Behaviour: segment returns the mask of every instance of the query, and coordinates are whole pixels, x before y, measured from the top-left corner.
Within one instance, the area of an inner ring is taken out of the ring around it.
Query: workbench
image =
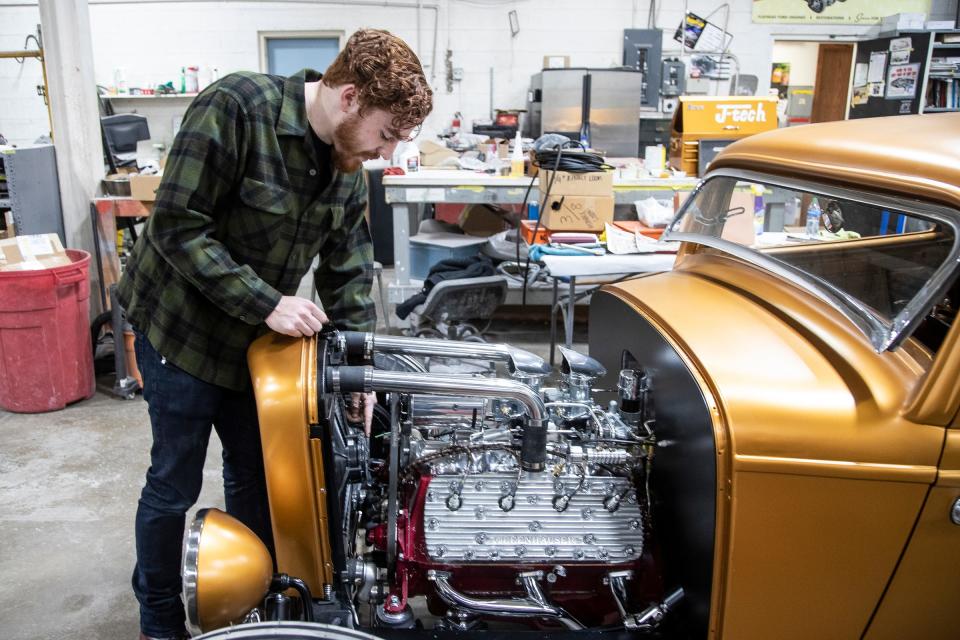
[[[539,200],[538,178],[524,177],[518,178],[502,177],[462,170],[425,169],[415,173],[399,176],[383,176],[386,203],[392,206],[392,224],[394,245],[395,279],[388,284],[388,300],[393,303],[401,302],[421,289],[422,283],[411,280],[409,271],[410,259],[409,239],[411,206],[419,210],[425,204],[449,203],[464,204],[494,204],[499,205],[522,204],[528,187],[532,185],[527,202]],[[614,178],[613,193],[617,205],[632,205],[635,201],[647,197],[670,198],[678,191],[692,191],[698,182],[698,178],[644,179],[620,179]]]
[[[389,301],[393,303],[401,302],[419,291],[424,284],[410,278],[410,213],[414,208],[418,211],[426,204],[452,203],[457,204],[494,204],[499,205],[522,204],[527,188],[531,187],[528,202],[539,200],[538,179],[527,176],[520,178],[501,177],[470,171],[442,169],[424,169],[415,173],[399,176],[383,176],[383,184],[386,201],[392,207],[394,266],[394,279],[387,287]],[[619,179],[615,177],[613,183],[613,195],[615,204],[632,205],[637,200],[649,197],[660,198],[672,198],[677,191],[691,191],[697,186],[698,178],[659,178]],[[576,276],[572,281],[576,287]],[[417,221],[423,217],[417,214]]]
[[[130,197],[94,197],[91,202],[91,216],[96,264],[99,276],[101,301],[104,310],[110,309],[109,292],[110,285],[118,283],[121,273],[121,268],[117,245],[117,218],[139,218],[149,216],[152,211],[154,203],[137,200]]]

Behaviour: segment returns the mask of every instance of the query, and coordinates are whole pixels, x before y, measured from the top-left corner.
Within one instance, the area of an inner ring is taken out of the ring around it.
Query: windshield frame
[[[880,194],[801,179],[790,178],[748,170],[718,169],[712,171],[699,182],[666,229],[662,240],[694,243],[720,250],[785,280],[827,303],[861,330],[878,353],[899,347],[920,323],[933,306],[943,298],[957,275],[960,264],[960,211],[946,206],[902,197]],[[717,177],[802,191],[818,197],[839,198],[870,206],[884,207],[942,224],[953,232],[953,240],[948,256],[904,307],[889,321],[879,316],[851,295],[805,271],[766,255],[756,249],[710,235],[673,231],[706,184]]]

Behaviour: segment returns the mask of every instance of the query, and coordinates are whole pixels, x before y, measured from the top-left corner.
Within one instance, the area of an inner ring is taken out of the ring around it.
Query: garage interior
[[[680,243],[660,239],[725,147],[770,131],[887,116],[915,116],[960,111],[960,24],[956,0],[894,2],[749,0],[711,1],[599,0],[588,9],[578,0],[0,0],[0,412],[0,568],[0,627],[4,638],[135,638],[142,628],[130,577],[135,563],[134,520],[154,437],[133,349],[133,328],[126,322],[115,289],[163,194],[164,171],[191,103],[238,71],[289,77],[306,67],[324,72],[359,28],[385,29],[404,41],[415,52],[432,93],[432,113],[389,156],[366,161],[361,171],[368,195],[364,214],[372,239],[368,272],[377,335],[512,345],[556,366],[570,361],[560,347],[588,355],[605,339],[590,327],[597,290],[672,269]],[[207,449],[202,494],[187,516],[188,526],[200,508],[225,508],[221,443],[213,436]],[[550,172],[544,161],[559,136],[600,169]],[[765,232],[763,188],[734,193],[747,234]],[[68,326],[40,298],[65,282],[80,292]],[[322,305],[312,283],[316,260],[295,295]],[[442,360],[438,372],[475,374],[478,370]],[[796,197],[797,214],[817,203],[807,195]],[[778,205],[767,199],[767,225]],[[49,284],[27,278],[50,273]],[[602,391],[616,393],[615,376]],[[790,217],[791,198],[778,215]]]

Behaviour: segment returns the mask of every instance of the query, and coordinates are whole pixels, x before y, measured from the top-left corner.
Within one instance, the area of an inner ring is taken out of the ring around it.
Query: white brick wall
[[[523,108],[530,75],[540,69],[543,54],[568,54],[573,65],[608,67],[622,62],[622,29],[646,26],[648,0],[623,0],[520,0],[495,4],[490,0],[469,3],[457,0],[424,0],[440,5],[435,74],[436,107],[426,129],[443,129],[454,111],[460,110],[468,121],[489,116],[489,67],[495,67],[495,107]],[[97,83],[112,84],[114,67],[123,67],[128,85],[179,79],[180,67],[193,64],[218,68],[222,73],[240,69],[259,70],[258,31],[307,30],[341,30],[348,34],[363,26],[387,28],[416,46],[416,14],[410,9],[355,5],[311,5],[302,3],[198,2],[103,3],[91,0],[90,13]],[[729,29],[734,35],[731,51],[740,58],[743,73],[758,75],[765,93],[774,37],[805,35],[818,39],[831,35],[857,35],[866,32],[866,28],[752,24],[750,0],[731,0]],[[22,68],[11,60],[0,60],[0,131],[13,142],[29,142],[47,130],[45,108],[33,89],[40,77],[39,64],[30,61]],[[37,6],[0,6],[0,49],[19,49],[40,20]],[[674,48],[672,36],[683,14],[683,3],[662,1],[658,25],[664,32],[664,48]],[[433,36],[433,11],[422,11],[419,54],[425,64],[431,64]],[[465,78],[450,95],[445,92],[444,53],[448,45],[453,51],[453,65],[464,69]],[[179,102],[151,108],[152,129],[168,132],[170,117],[185,106]],[[931,19],[952,19],[957,0],[933,0]],[[688,9],[705,17],[718,3],[711,0],[689,0]],[[510,10],[518,11],[520,34],[511,39],[507,15]],[[119,110],[142,107],[131,101],[121,104]],[[159,109],[170,111],[169,115],[153,115]]]

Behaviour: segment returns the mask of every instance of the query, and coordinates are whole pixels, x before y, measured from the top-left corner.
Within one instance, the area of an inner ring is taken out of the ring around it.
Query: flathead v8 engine
[[[354,628],[479,630],[489,628],[653,630],[682,596],[682,590],[666,595],[653,565],[648,483],[654,440],[653,417],[643,373],[626,363],[619,377],[619,398],[604,409],[594,402],[591,383],[606,372],[596,360],[563,348],[558,385],[546,387],[552,369],[538,356],[509,346],[393,337],[335,330],[313,339],[298,340],[266,335],[251,348],[250,359],[258,403],[275,543],[276,574],[269,551],[238,522],[215,510],[201,512],[188,535],[184,558],[184,589],[190,623],[201,630],[267,619],[316,620]],[[354,392],[378,393],[372,434],[347,421],[343,398]],[[424,358],[453,358],[489,364],[482,374],[440,373],[426,369]],[[507,375],[497,376],[497,362]]]

